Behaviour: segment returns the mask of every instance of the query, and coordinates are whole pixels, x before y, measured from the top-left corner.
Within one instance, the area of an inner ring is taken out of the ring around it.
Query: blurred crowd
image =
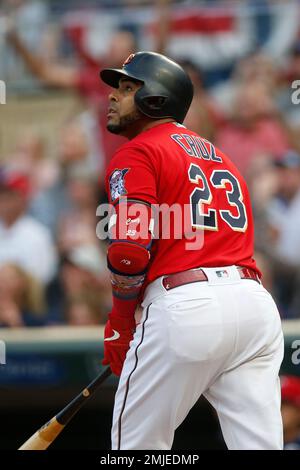
[[[185,1],[159,0],[155,2],[131,1],[114,2],[110,10],[107,2],[94,2],[88,9],[83,1],[81,10],[70,1],[64,11],[51,11],[51,4],[34,0],[3,0],[0,5],[0,50],[5,51],[0,58],[0,79],[6,79],[10,93],[20,96],[30,90],[44,94],[57,90],[73,90],[82,100],[85,110],[66,121],[57,135],[56,154],[51,159],[42,135],[30,125],[30,115],[21,134],[17,136],[10,153],[0,157],[0,326],[32,326],[58,324],[91,325],[104,323],[110,307],[110,287],[105,258],[106,243],[96,237],[96,207],[106,200],[103,178],[105,167],[116,149],[124,142],[123,138],[108,133],[105,128],[108,89],[99,79],[99,69],[105,66],[120,66],[131,52],[145,48],[168,54],[178,60],[191,76],[195,89],[195,97],[185,122],[186,126],[210,140],[230,157],[247,180],[252,196],[256,228],[256,258],[263,275],[263,282],[276,298],[283,319],[300,318],[300,91],[300,14],[300,1],[271,1],[255,2],[259,9],[241,10],[247,2],[231,2],[224,0],[195,4]],[[5,117],[5,106],[1,110],[1,120]]]
[[[282,401],[281,410],[283,423],[284,439],[284,450],[300,450],[300,378],[293,375],[285,375],[281,377],[281,391]]]

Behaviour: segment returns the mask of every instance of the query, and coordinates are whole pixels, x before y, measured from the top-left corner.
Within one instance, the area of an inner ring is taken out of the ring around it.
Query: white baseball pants
[[[162,285],[162,278],[157,279],[147,287],[143,303],[143,315],[127,354],[115,399],[112,433],[112,449],[171,449],[175,431],[202,394],[208,399],[217,412],[225,441],[229,449],[282,449],[283,445],[280,405],[280,387],[278,375],[283,356],[283,337],[278,310],[270,294],[258,282],[248,279],[241,279],[235,266],[226,267],[227,277],[217,277],[216,270],[225,268],[203,268],[209,281],[188,284],[166,291]]]

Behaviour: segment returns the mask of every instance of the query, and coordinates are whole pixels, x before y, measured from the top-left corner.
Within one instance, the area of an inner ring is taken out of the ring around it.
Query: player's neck
[[[136,126],[132,126],[128,129],[126,133],[126,137],[130,140],[131,140],[138,135],[145,131],[162,124],[170,122],[174,122],[176,121],[172,118],[166,118],[162,119],[153,120],[155,119],[140,120],[136,122]]]
[[[152,120],[147,123],[144,127],[142,131],[142,132],[147,130],[153,127],[155,127],[162,124],[170,122],[175,122],[173,118],[167,118],[163,119],[157,120]]]

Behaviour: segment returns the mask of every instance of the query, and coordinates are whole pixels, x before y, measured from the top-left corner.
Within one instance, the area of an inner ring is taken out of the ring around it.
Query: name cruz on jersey
[[[215,162],[219,162],[222,163],[222,158],[216,155],[215,148],[212,143],[198,136],[191,135],[185,134],[174,134],[170,136],[189,156],[193,157],[202,158],[205,160],[211,160]],[[208,145],[208,149],[204,143],[204,142]]]

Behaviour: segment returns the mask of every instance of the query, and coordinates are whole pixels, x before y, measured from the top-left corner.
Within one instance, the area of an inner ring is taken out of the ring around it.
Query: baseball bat
[[[108,367],[100,374],[85,388],[73,400],[48,422],[45,424],[26,441],[18,450],[43,450],[47,449],[73,417],[86,402],[95,392],[101,385],[111,374],[110,368]]]

